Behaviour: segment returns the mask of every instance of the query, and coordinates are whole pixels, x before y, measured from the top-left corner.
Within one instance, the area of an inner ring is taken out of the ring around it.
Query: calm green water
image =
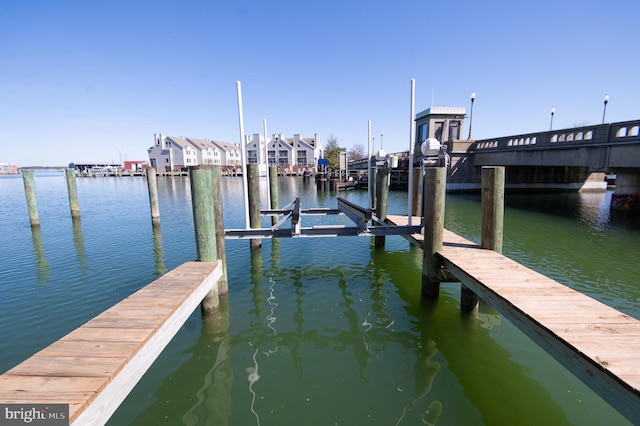
[[[421,252],[400,237],[388,237],[385,250],[375,250],[370,237],[265,240],[259,253],[251,255],[248,241],[227,240],[230,295],[221,321],[203,324],[196,311],[112,418],[109,424],[288,425],[464,425],[565,425],[620,425],[629,423],[488,305],[482,303],[477,316],[463,316],[459,310],[459,284],[443,284],[439,300],[428,305],[420,302]],[[142,178],[85,178],[77,180],[82,220],[74,224],[70,218],[64,175],[52,173],[35,176],[42,230],[30,229],[21,177],[0,177],[0,232],[3,248],[0,260],[0,372],[6,370],[179,264],[196,258],[188,180],[184,178],[159,178],[161,221],[160,233],[152,231],[146,185]],[[508,195],[505,221],[504,254],[639,319],[640,275],[636,267],[640,249],[640,228],[637,218],[609,214],[610,194]],[[446,227],[478,242],[480,233],[480,204],[476,196],[447,196]],[[335,206],[335,194],[320,194],[296,178],[282,178],[279,189],[281,206],[300,194],[304,207]],[[225,227],[244,228],[240,179],[223,181]],[[406,213],[406,197],[403,193],[391,192],[390,213]],[[365,205],[366,192],[351,191],[340,194],[357,203]],[[328,222],[328,218],[303,217],[303,226]],[[333,216],[332,223],[346,223],[345,219]]]

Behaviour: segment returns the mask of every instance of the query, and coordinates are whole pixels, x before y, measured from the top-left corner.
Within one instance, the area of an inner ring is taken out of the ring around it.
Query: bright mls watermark
[[[19,425],[56,426],[69,426],[69,404],[0,404],[0,426]]]

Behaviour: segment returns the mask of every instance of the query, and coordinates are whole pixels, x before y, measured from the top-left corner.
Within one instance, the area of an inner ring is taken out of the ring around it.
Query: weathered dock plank
[[[68,403],[70,407],[70,424],[80,425],[105,423],[209,291],[213,288],[222,274],[221,262],[188,262],[161,277],[0,376],[0,403]]]
[[[496,252],[484,249],[452,232],[444,230],[442,250],[438,252],[446,269],[480,297],[490,304],[575,375],[579,378],[633,423],[640,424],[640,368],[638,362],[640,358],[640,321],[625,314],[580,292],[563,285]],[[407,216],[387,215],[387,223],[406,226]],[[423,236],[418,233],[406,237],[412,244],[422,247]],[[412,222],[419,223],[421,218],[413,217]]]

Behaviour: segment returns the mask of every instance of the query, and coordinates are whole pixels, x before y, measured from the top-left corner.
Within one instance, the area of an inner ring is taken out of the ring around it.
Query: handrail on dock
[[[222,275],[221,261],[211,262],[188,262],[169,272],[133,294],[0,376],[0,403],[50,404],[69,404],[69,420],[71,425],[94,425],[103,424],[107,421]]]

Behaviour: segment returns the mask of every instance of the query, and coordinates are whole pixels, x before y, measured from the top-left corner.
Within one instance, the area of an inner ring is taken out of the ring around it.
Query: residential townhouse
[[[246,135],[245,138],[248,164],[267,164],[270,166],[277,166],[280,168],[287,168],[293,171],[313,168],[317,165],[317,160],[323,156],[323,150],[320,143],[318,134],[316,133],[313,138],[302,138],[300,134],[294,134],[292,138],[287,138],[281,133],[274,133],[266,144],[265,150],[265,136],[260,134]]]
[[[206,139],[200,139],[170,136],[166,136],[162,134],[154,134],[154,145],[148,149],[150,166],[159,171],[178,171],[189,166],[202,165],[221,165],[224,170],[237,168],[240,164],[240,148],[236,145],[221,141],[214,141]]]

